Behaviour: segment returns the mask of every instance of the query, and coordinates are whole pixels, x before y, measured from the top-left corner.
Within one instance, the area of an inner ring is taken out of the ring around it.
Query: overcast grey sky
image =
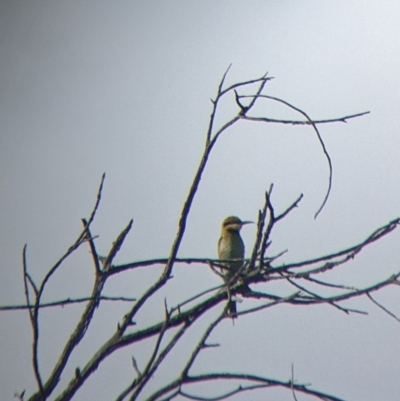
[[[0,304],[23,303],[21,249],[27,242],[29,269],[38,281],[72,242],[81,228],[80,218],[89,215],[102,172],[107,174],[102,202],[94,226],[99,253],[106,253],[119,231],[134,217],[134,227],[116,261],[120,263],[168,255],[183,201],[200,158],[213,97],[224,70],[233,63],[226,82],[231,83],[261,76],[266,71],[276,79],[267,84],[267,93],[288,100],[317,120],[370,110],[371,114],[347,123],[320,127],[334,166],[332,195],[317,220],[312,219],[326,194],[328,167],[312,129],[301,127],[240,123],[222,137],[212,156],[190,216],[179,256],[214,257],[222,218],[232,214],[254,221],[263,201],[263,193],[273,181],[275,206],[280,211],[304,192],[302,204],[276,230],[271,252],[289,250],[282,260],[293,261],[341,249],[362,240],[377,227],[400,215],[400,142],[398,114],[400,99],[400,3],[394,0],[234,1],[29,1],[3,0],[0,4],[0,250],[1,257]],[[293,362],[297,379],[351,401],[397,401],[400,396],[400,325],[363,300],[351,304],[369,312],[369,316],[347,315],[326,306],[311,308],[278,307],[258,315],[240,318],[233,328],[228,321],[212,337],[223,344],[209,359],[203,355],[195,369],[222,369],[258,373],[282,380],[289,379]],[[30,329],[26,312],[0,313],[0,399],[11,400],[15,391],[35,388],[30,363]],[[400,235],[397,231],[328,277],[341,283],[365,285],[387,277],[400,268]],[[132,376],[130,356],[112,358],[73,400],[113,400]],[[43,312],[40,355],[44,374],[50,370],[79,309],[73,307]],[[43,298],[86,295],[91,285],[92,267],[87,249],[82,249],[61,269]],[[110,319],[118,320],[122,306],[108,305],[69,366],[69,374],[106,338]],[[176,281],[184,282],[185,293],[218,284],[218,279],[203,267],[177,268]],[[155,275],[134,279],[130,276],[112,282],[107,289],[112,294],[135,296]],[[256,110],[270,117],[300,118],[295,114],[268,102]],[[383,291],[378,298],[400,316],[399,291]],[[254,227],[247,227],[242,231],[248,249],[254,237]],[[266,392],[277,401],[292,399],[290,393]],[[161,305],[151,305],[147,319],[160,317]],[[171,305],[180,298],[176,290],[164,293]],[[217,121],[224,122],[232,109],[227,105]],[[252,394],[253,400],[265,400],[265,392]],[[144,350],[131,350],[142,362]]]

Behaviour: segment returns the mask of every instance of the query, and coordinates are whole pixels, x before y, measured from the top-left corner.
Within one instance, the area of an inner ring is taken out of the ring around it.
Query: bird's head
[[[222,224],[222,228],[223,230],[234,231],[240,231],[243,225],[254,223],[251,221],[241,221],[239,217],[234,216],[230,216],[226,218],[225,218]]]

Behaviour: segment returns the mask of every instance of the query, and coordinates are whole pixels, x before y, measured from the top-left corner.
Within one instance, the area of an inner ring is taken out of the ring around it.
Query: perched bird
[[[226,266],[226,269],[223,269],[227,283],[231,280],[243,265],[243,261],[245,253],[245,249],[243,241],[240,235],[240,231],[243,225],[254,222],[248,221],[241,221],[237,216],[230,216],[225,218],[222,224],[222,229],[221,236],[218,243],[218,256],[220,260],[225,260],[238,259],[227,262],[221,262],[222,265]],[[228,312],[233,317],[237,317],[236,302],[231,299],[228,306]]]

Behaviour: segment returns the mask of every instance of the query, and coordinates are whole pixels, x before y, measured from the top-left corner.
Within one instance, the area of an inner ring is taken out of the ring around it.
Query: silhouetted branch
[[[299,289],[303,292],[308,294],[313,298],[318,300],[322,302],[325,301],[329,304],[341,311],[346,313],[347,315],[351,312],[353,312],[363,314],[367,314],[366,312],[353,309],[345,308],[339,305],[332,301],[328,300],[324,297],[317,294],[316,293],[309,290],[299,284],[293,280],[289,279],[291,278],[287,278],[285,279],[289,282],[295,287]]]
[[[25,302],[26,306],[24,307],[28,307],[31,304],[29,294],[28,282],[31,284],[35,291],[35,295],[37,296],[37,292],[36,285],[34,285],[33,281],[28,279],[30,276],[28,274],[27,267],[26,254],[27,246],[25,243],[23,250],[23,276],[24,288]],[[30,308],[29,309],[29,314],[31,322],[32,328],[34,328],[34,317],[32,312]]]
[[[89,297],[82,297],[80,298],[68,298],[63,300],[41,303],[39,307],[40,309],[53,307],[70,305],[84,303],[84,302],[93,301],[93,298]],[[33,303],[28,305],[10,305],[0,306],[0,311],[10,311],[25,310],[29,310],[34,309],[35,305]],[[136,301],[136,298],[123,297],[101,296],[96,299],[99,301],[128,302],[132,302]]]
[[[375,300],[370,294],[368,291],[366,294],[369,299],[382,310],[397,321],[398,322],[400,322],[400,318],[399,318],[394,314],[391,312],[386,308]]]
[[[317,120],[311,119],[313,120],[295,120],[275,119],[264,117],[256,117],[247,115],[244,117],[246,120],[258,122],[275,123],[281,124],[300,125],[324,124],[339,122],[347,123],[347,120],[359,117],[366,115],[370,113],[370,111],[365,111],[367,112],[363,112],[350,115],[336,118],[332,119]],[[247,96],[239,96],[240,99]]]
[[[212,382],[223,380],[232,380],[246,382],[254,382],[269,388],[283,388],[292,391],[292,389],[303,394],[315,397],[322,401],[345,401],[345,400],[326,393],[311,389],[308,384],[295,384],[290,380],[286,382],[255,375],[234,373],[208,373],[210,374],[192,375],[182,379],[180,378],[159,389],[146,399],[149,401],[156,401],[161,400],[161,397],[176,390],[171,396],[171,393],[167,399],[172,400],[178,395],[182,395],[182,387],[189,384]],[[233,394],[249,390],[252,388],[239,387]],[[205,400],[213,400],[213,398],[202,397]]]
[[[197,357],[202,349],[203,349],[207,339],[211,333],[226,316],[227,311],[228,307],[227,303],[225,307],[220,315],[209,324],[207,328],[204,332],[193,351],[186,364],[182,370],[180,376],[183,384],[188,375],[190,369],[193,365]]]
[[[87,234],[87,230],[92,222],[95,216],[100,203],[103,186],[105,178],[105,173],[103,173],[100,185],[97,194],[96,202],[86,226],[78,237],[74,243],[66,252],[56,263],[53,267],[51,267],[49,271],[45,276],[40,286],[38,295],[37,300],[37,304],[39,304],[41,296],[44,290],[45,285],[50,278],[67,257],[71,255],[78,247],[88,239]]]
[[[86,219],[81,219],[82,222],[87,235],[93,260],[95,268],[95,273],[96,275],[100,274],[101,271],[99,261],[99,257],[97,253],[93,239],[90,230],[88,222]]]
[[[295,393],[294,384],[294,367],[292,362],[291,369],[291,392],[292,390],[293,399],[296,401],[298,401]]]
[[[255,267],[255,263],[258,255],[260,255],[260,259],[264,258],[265,250],[263,254],[261,246],[263,233],[268,207],[268,196],[266,191],[265,198],[265,203],[263,208],[259,212],[257,224],[257,228],[256,239],[253,248],[252,255],[250,260],[249,267],[251,269]],[[272,184],[271,187],[272,190]],[[259,266],[262,267],[264,266]]]
[[[32,347],[32,363],[35,379],[38,387],[38,391],[42,399],[44,399],[44,395],[43,384],[39,368],[38,353],[37,347],[37,343],[39,335],[39,327],[37,315],[33,309],[29,309],[29,314],[32,331],[33,338]],[[35,296],[35,306],[39,295],[37,288],[33,281],[30,277],[28,273],[27,265],[26,254],[27,245],[25,244],[23,251],[23,277],[25,297],[26,301],[26,305],[30,305],[30,301],[28,283],[29,282],[34,290]]]
[[[230,86],[221,92],[220,95],[222,96],[231,91],[239,87],[247,86],[252,84],[261,82],[262,83],[266,83],[266,82],[274,79],[274,77],[267,77],[268,72],[261,77],[256,79],[244,81],[234,84]]]
[[[320,143],[327,160],[329,168],[329,173],[328,188],[324,200],[322,204],[316,213],[314,218],[316,218],[323,208],[328,200],[331,189],[332,183],[332,177],[333,171],[331,159],[316,125],[306,112],[284,100],[276,97],[265,95],[258,94],[256,97],[269,99],[284,104],[290,108],[298,112],[304,116],[313,128],[316,133],[318,139]],[[240,96],[243,97],[253,97],[251,96]]]
[[[368,293],[377,291],[385,287],[395,284],[395,282],[400,276],[400,271],[388,278],[364,288],[357,289],[336,295],[326,296],[327,297],[318,296],[309,291],[305,291],[309,295],[304,295],[299,292],[297,296],[286,299],[282,297],[258,291],[254,291],[244,294],[247,298],[275,300],[276,301],[284,299],[286,303],[297,305],[306,305],[329,304],[346,301],[347,300],[365,295]],[[358,311],[359,314],[364,312]],[[298,284],[296,287],[299,288]]]
[[[275,267],[273,269],[274,272],[285,271],[289,271],[289,269],[300,268],[323,262],[331,261],[337,258],[342,256],[346,256],[346,261],[353,258],[365,247],[375,242],[388,234],[397,228],[398,225],[400,225],[400,218],[397,218],[382,226],[376,230],[362,242],[356,245],[337,252],[319,257],[320,258],[311,259],[299,262],[296,262]],[[305,274],[317,272],[324,271],[330,267],[329,265],[323,265],[323,266],[310,272],[306,272]],[[303,273],[294,273],[300,275]]]

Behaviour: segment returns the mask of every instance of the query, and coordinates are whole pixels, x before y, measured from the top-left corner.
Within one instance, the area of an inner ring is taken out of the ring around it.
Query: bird
[[[240,231],[243,225],[254,223],[251,221],[243,221],[239,218],[235,216],[229,216],[223,220],[222,225],[221,237],[218,242],[218,256],[221,261],[232,260],[228,262],[221,262],[222,265],[226,267],[223,271],[227,282],[231,281],[243,265],[244,261],[245,249],[244,243],[240,235]],[[237,317],[237,313],[236,302],[230,298],[228,306],[228,313],[233,318]]]

